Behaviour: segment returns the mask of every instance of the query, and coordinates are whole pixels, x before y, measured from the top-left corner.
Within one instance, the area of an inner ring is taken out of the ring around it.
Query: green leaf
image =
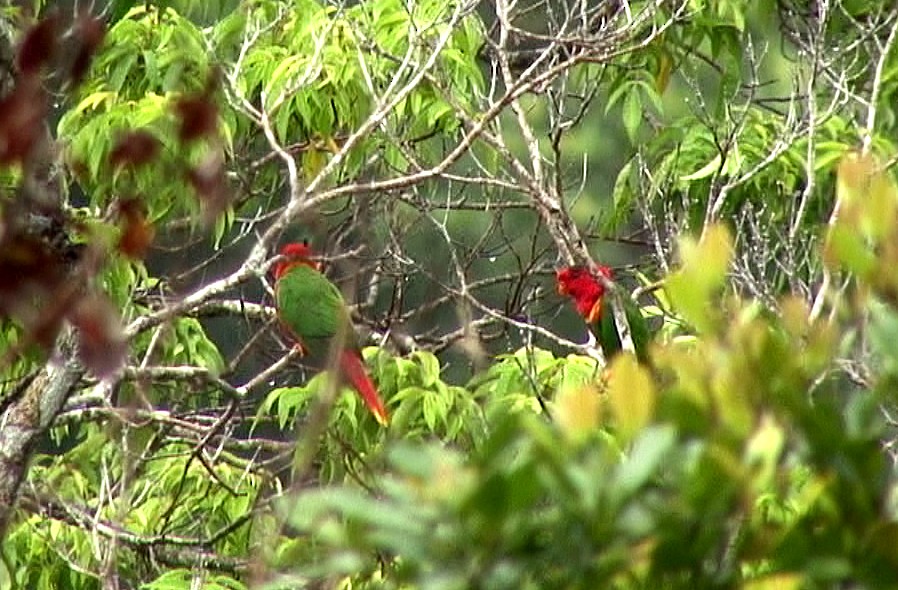
[[[712,159],[699,169],[692,173],[680,177],[680,181],[685,182],[689,182],[706,178],[711,176],[720,170],[721,160],[720,154],[718,152]]]
[[[281,96],[288,84],[292,82],[295,75],[303,68],[307,66],[305,57],[300,55],[292,55],[284,58],[274,69],[266,81],[265,90],[267,97],[266,109],[271,109],[272,105],[281,100]]]
[[[110,74],[107,78],[107,85],[116,93],[120,93],[124,85],[126,78],[136,64],[137,56],[133,54],[129,54],[117,63]]]
[[[144,51],[140,54],[143,59],[147,83],[154,87],[158,85],[159,79],[159,74],[156,56],[155,52],[151,51]]]
[[[310,387],[306,387],[285,387],[273,389],[266,397],[260,405],[257,411],[253,429],[257,426],[262,416],[269,414],[276,405],[279,428],[285,429],[295,416],[299,409],[307,404],[311,397]]]
[[[898,379],[898,347],[894,346],[898,339],[898,313],[890,306],[871,298],[867,301],[871,319],[869,327],[869,343],[876,362],[883,374],[888,375],[893,379]]]
[[[657,401],[656,388],[647,370],[637,362],[636,357],[629,353],[620,353],[612,359],[609,369],[608,398],[609,406],[614,417],[619,437],[625,442],[633,439],[652,419]]]
[[[585,440],[596,431],[600,424],[601,419],[600,394],[597,388],[582,384],[578,386],[574,385],[561,390],[555,400],[553,414],[561,432],[568,438],[575,442],[579,442]]]
[[[421,387],[428,388],[432,386],[440,379],[440,366],[439,361],[435,355],[427,351],[414,351],[411,356],[417,363],[420,369],[421,379]]]
[[[612,201],[613,205],[603,216],[603,225],[606,232],[614,232],[618,226],[626,220],[632,209],[636,194],[634,189],[636,177],[635,159],[631,158],[618,172],[612,192]]]
[[[838,222],[828,232],[824,249],[825,258],[831,266],[840,266],[862,277],[870,277],[876,268],[877,262],[877,256],[869,247],[863,237],[857,229],[849,227],[844,223]]]
[[[631,449],[626,455],[622,463],[616,467],[612,476],[614,484],[610,487],[618,503],[624,502],[649,482],[659,469],[664,461],[673,450],[677,440],[676,429],[671,425],[655,425],[644,430],[635,440]]]
[[[89,94],[83,99],[78,104],[72,112],[67,114],[66,118],[74,114],[81,114],[87,111],[96,109],[100,106],[107,106],[116,98],[116,92],[108,91],[96,92]]]
[[[733,248],[729,230],[722,224],[707,227],[700,242],[685,238],[681,240],[680,249],[683,262],[682,268],[667,280],[667,291],[675,309],[700,331],[711,328],[712,313],[711,298],[715,291],[722,286],[726,277]]]
[[[836,141],[821,141],[816,144],[817,152],[814,162],[814,168],[815,172],[828,169],[835,163],[842,159],[849,150],[849,146],[842,142]]]
[[[444,400],[440,397],[429,392],[422,395],[422,413],[425,423],[430,431],[436,430],[437,424],[445,422],[447,408]]]
[[[643,115],[643,106],[638,89],[634,86],[624,99],[622,110],[623,124],[629,138],[632,143],[636,144],[638,129],[641,124]]]

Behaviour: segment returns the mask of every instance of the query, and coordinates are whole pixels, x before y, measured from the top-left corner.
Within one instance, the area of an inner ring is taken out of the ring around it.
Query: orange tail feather
[[[385,406],[365,369],[361,358],[358,352],[350,349],[342,352],[340,356],[340,367],[348,382],[353,386],[363,399],[366,405],[379,423],[385,426],[388,424],[388,416]]]

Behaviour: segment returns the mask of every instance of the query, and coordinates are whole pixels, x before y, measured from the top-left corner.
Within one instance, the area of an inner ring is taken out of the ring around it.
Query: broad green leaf
[[[643,112],[644,108],[641,99],[639,91],[637,86],[633,86],[624,99],[622,110],[623,122],[624,127],[631,142],[635,144],[637,140],[637,133],[642,121]]]
[[[861,234],[856,228],[849,227],[847,222],[840,221],[831,227],[826,237],[824,248],[824,260],[832,267],[837,268],[841,267],[862,277],[869,277],[875,270],[877,263],[876,254],[871,250]]]
[[[111,73],[106,79],[109,87],[117,94],[121,92],[125,82],[126,78],[136,63],[137,59],[137,55],[131,54],[125,57],[116,64]]]
[[[429,431],[435,431],[438,424],[446,422],[448,406],[448,401],[445,396],[429,391],[424,391],[421,397],[422,405],[422,415]]]
[[[613,478],[614,485],[611,489],[618,502],[624,501],[649,482],[650,478],[656,473],[666,456],[670,453],[677,441],[676,429],[670,425],[654,425],[643,430],[635,440],[632,447],[619,465],[614,469]]]
[[[667,280],[667,291],[675,309],[697,328],[701,330],[710,328],[712,296],[724,283],[732,253],[732,240],[728,229],[723,225],[708,226],[700,242],[687,238],[681,239],[680,246],[682,268]]]
[[[415,351],[411,356],[417,363],[420,368],[421,378],[421,386],[427,388],[431,387],[440,379],[440,368],[439,361],[433,353],[426,351]]]
[[[832,164],[844,157],[849,148],[845,143],[836,141],[823,141],[816,144],[817,152],[814,162],[815,172],[823,170],[829,169]]]

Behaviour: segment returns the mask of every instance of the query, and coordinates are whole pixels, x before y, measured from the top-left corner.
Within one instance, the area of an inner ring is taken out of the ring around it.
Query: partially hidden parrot
[[[284,259],[274,266],[276,311],[280,321],[303,351],[311,347],[318,349],[329,349],[332,339],[342,333],[343,342],[337,363],[341,378],[346,380],[359,394],[368,408],[380,424],[386,426],[388,422],[387,410],[364,366],[347,307],[340,291],[320,270],[320,265],[311,259],[312,253],[307,243],[288,243],[279,251]]]
[[[603,265],[594,265],[591,269],[585,266],[576,266],[562,267],[556,271],[556,287],[559,294],[566,295],[572,299],[578,312],[596,336],[608,360],[622,350],[622,342],[612,313],[605,310],[603,304],[606,288],[602,278],[612,282],[613,276],[611,268]],[[640,361],[647,362],[647,348],[650,335],[645,320],[637,306],[627,298],[624,302],[624,309],[637,357]]]

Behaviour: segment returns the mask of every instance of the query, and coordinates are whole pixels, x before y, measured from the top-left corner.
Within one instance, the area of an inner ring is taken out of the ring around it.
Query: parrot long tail
[[[346,378],[361,396],[367,406],[379,423],[385,426],[389,423],[386,409],[373,383],[365,370],[361,357],[357,351],[349,349],[343,351],[340,356],[340,368]]]

